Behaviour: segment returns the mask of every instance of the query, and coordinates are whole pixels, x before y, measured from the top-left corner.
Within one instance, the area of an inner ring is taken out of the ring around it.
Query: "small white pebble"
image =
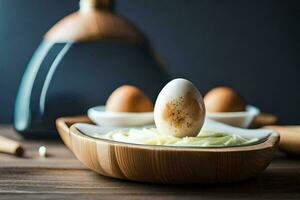
[[[38,152],[39,150],[39,156],[42,157],[46,157],[47,153],[47,148],[44,146],[40,146]]]

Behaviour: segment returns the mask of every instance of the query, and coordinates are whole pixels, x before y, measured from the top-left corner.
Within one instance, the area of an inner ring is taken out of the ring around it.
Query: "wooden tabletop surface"
[[[300,157],[288,157],[280,153],[278,153],[266,171],[257,178],[243,182],[223,185],[171,185],[149,184],[117,180],[101,176],[89,170],[80,163],[64,145],[61,141],[22,141],[26,149],[26,154],[24,158],[18,158],[10,155],[0,154],[0,199],[96,199],[120,199],[124,200],[129,199],[221,199],[282,199],[300,199]],[[20,139],[9,125],[0,125],[0,134],[15,139]],[[46,146],[49,156],[45,158],[38,157],[38,148],[42,145]]]

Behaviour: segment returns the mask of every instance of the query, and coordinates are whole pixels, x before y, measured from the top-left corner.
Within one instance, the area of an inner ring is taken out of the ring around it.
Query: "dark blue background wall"
[[[116,12],[130,19],[145,33],[168,70],[175,77],[185,77],[193,81],[204,93],[209,89],[218,85],[227,85],[235,87],[243,94],[249,103],[260,107],[263,111],[277,114],[283,123],[300,123],[300,60],[299,56],[300,14],[300,1],[269,0],[253,1],[231,0],[227,1],[209,0],[119,0],[114,3]],[[19,82],[27,64],[34,51],[40,42],[44,33],[61,18],[77,9],[79,3],[75,0],[0,0],[0,123],[12,121],[14,100]]]

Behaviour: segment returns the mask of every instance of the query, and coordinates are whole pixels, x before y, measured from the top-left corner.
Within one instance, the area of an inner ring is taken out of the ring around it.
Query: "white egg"
[[[205,108],[202,96],[197,88],[189,81],[185,79],[179,78],[171,81],[162,89],[157,98],[154,109],[154,118],[156,126],[159,132],[163,134],[167,134],[172,135],[177,137],[194,136],[198,135],[203,124],[205,117]]]

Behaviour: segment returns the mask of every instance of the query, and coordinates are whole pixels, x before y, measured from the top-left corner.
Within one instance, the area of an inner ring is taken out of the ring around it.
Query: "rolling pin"
[[[264,126],[263,128],[271,129],[275,131],[280,134],[280,136],[279,149],[284,152],[292,154],[296,154],[300,155],[300,125],[296,125],[290,126],[292,125],[283,126],[273,125],[271,126]]]
[[[277,116],[276,116],[272,114],[265,113],[261,113],[254,119],[251,125],[251,128],[264,128],[271,129],[277,132],[280,136],[279,149],[284,152],[291,154],[296,154],[300,155],[300,125],[292,125],[294,126],[289,125],[283,126],[285,125],[275,125],[278,120]]]
[[[21,157],[24,153],[24,149],[20,143],[11,139],[5,138],[7,137],[0,136],[0,152],[3,153],[13,154],[19,157]]]

